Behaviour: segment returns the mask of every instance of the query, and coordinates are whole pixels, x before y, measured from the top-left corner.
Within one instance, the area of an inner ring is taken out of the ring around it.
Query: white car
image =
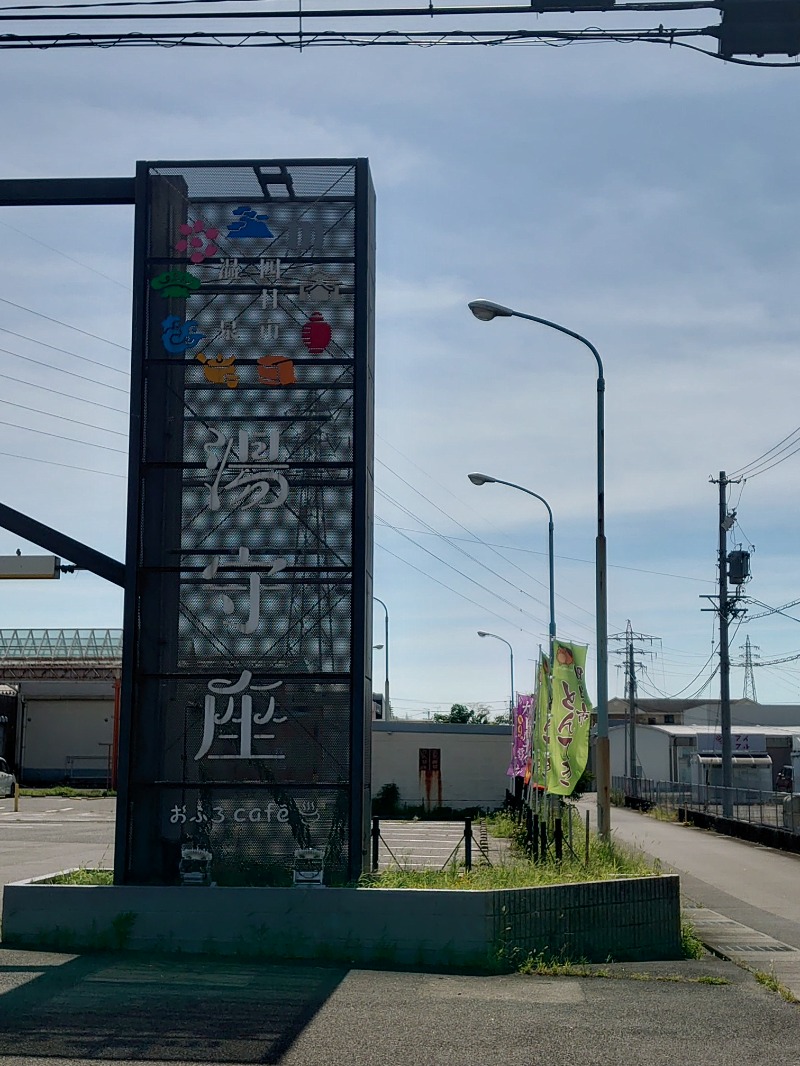
[[[0,757],[0,797],[8,797],[13,795],[15,783],[14,775],[9,770],[6,761]]]

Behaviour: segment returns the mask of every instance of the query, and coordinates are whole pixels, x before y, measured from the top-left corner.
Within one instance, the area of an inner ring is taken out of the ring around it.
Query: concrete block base
[[[534,954],[594,962],[668,959],[681,957],[679,877],[656,877],[506,890],[369,889],[363,888],[252,888],[52,885],[38,881],[10,884],[4,889],[2,939],[9,946],[72,950],[124,949],[280,959],[313,959],[371,965],[504,970]]]

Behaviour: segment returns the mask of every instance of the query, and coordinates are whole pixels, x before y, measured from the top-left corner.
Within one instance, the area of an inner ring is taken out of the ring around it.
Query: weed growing
[[[57,875],[48,880],[49,884],[84,886],[104,886],[113,884],[113,872],[108,870],[81,868],[80,869]]]
[[[695,934],[693,925],[686,918],[681,917],[681,946],[684,957],[691,959],[701,959],[706,953],[705,949],[702,943]]]
[[[752,970],[753,974],[758,983],[771,991],[776,992],[786,1001],[790,1003],[796,1003],[800,1002],[790,989],[779,981],[772,969],[769,973],[758,970]]]
[[[490,866],[476,866],[469,872],[455,861],[442,870],[415,870],[394,866],[378,874],[365,875],[359,883],[364,887],[381,888],[486,889],[520,888],[652,876],[659,871],[643,855],[619,845],[602,841],[595,837],[590,844],[589,865],[584,865],[583,858],[569,853],[567,847],[562,861],[533,862],[526,856],[517,852],[508,855],[505,860]]]
[[[48,788],[21,788],[19,792],[20,796],[33,798],[42,797],[83,798],[90,799],[110,797],[116,797],[116,792],[112,790],[87,788],[83,789],[63,786]]]

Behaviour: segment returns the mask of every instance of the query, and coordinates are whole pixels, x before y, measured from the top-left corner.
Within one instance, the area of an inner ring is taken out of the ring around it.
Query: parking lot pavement
[[[0,800],[0,887],[12,881],[38,877],[63,870],[81,867],[113,867],[114,822],[116,803],[114,797],[100,797],[95,799],[21,796],[18,812],[14,812],[14,802],[10,799]]]
[[[397,866],[406,869],[442,869],[454,861],[463,862],[465,850],[465,821],[408,821],[393,819],[380,819],[379,870]],[[481,831],[480,819],[473,821],[472,861],[476,866],[487,861],[498,865],[508,853],[508,840],[495,838]]]
[[[15,803],[11,797],[0,800],[0,824],[18,822],[43,821],[71,822],[75,820],[113,823],[116,810],[116,799],[112,797],[98,797],[94,798],[74,797],[66,798],[50,796],[20,796],[18,803],[19,810],[15,812]]]
[[[89,955],[79,956],[0,949],[0,1055],[5,1066],[96,1066],[97,1062],[245,1066],[262,1062],[282,1066],[476,1066],[609,1066],[617,1061],[629,1066],[766,1066],[793,1061],[800,1039],[800,1010],[756,983],[748,973],[720,960],[588,968],[586,977],[496,976],[366,970],[339,966],[285,965],[205,958]]]

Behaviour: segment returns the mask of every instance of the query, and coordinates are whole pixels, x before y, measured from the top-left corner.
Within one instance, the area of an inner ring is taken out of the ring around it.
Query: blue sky
[[[3,53],[2,90],[3,177],[132,175],[136,159],[369,157],[378,199],[375,593],[388,603],[391,617],[391,686],[396,713],[421,715],[458,701],[503,706],[509,689],[507,649],[475,634],[486,629],[513,643],[519,689],[529,686],[538,645],[547,640],[546,514],[537,501],[499,486],[473,487],[465,476],[475,469],[529,487],[549,499],[555,514],[557,614],[560,635],[594,646],[595,368],[589,352],[570,339],[518,319],[478,323],[466,303],[482,296],[564,324],[590,338],[604,357],[607,381],[607,515],[610,631],[632,628],[660,638],[641,691],[694,694],[710,674],[715,635],[702,595],[715,592],[717,493],[708,476],[747,464],[797,427],[800,244],[796,240],[798,143],[792,132],[798,92],[795,71],[740,68],[674,48],[609,44],[550,48],[314,49],[302,52],[137,50]],[[0,221],[0,356],[0,499],[119,558],[123,551],[132,210],[2,209]],[[748,594],[775,606],[800,597],[798,455],[732,491],[740,522],[730,544],[757,545]],[[46,585],[4,584],[2,627],[120,626],[121,596],[89,574]],[[775,616],[740,625],[732,641],[734,658],[748,633],[764,659],[800,653],[799,622]],[[757,669],[757,694],[763,702],[800,702],[800,665]],[[383,687],[383,652],[375,653],[375,688]],[[622,675],[611,665],[610,693],[622,693]],[[2,532],[0,552],[26,546]],[[733,669],[732,695],[742,694],[742,670]],[[383,614],[377,609],[375,643],[383,641]],[[79,327],[87,336],[12,305]],[[718,695],[716,678],[703,692]]]

